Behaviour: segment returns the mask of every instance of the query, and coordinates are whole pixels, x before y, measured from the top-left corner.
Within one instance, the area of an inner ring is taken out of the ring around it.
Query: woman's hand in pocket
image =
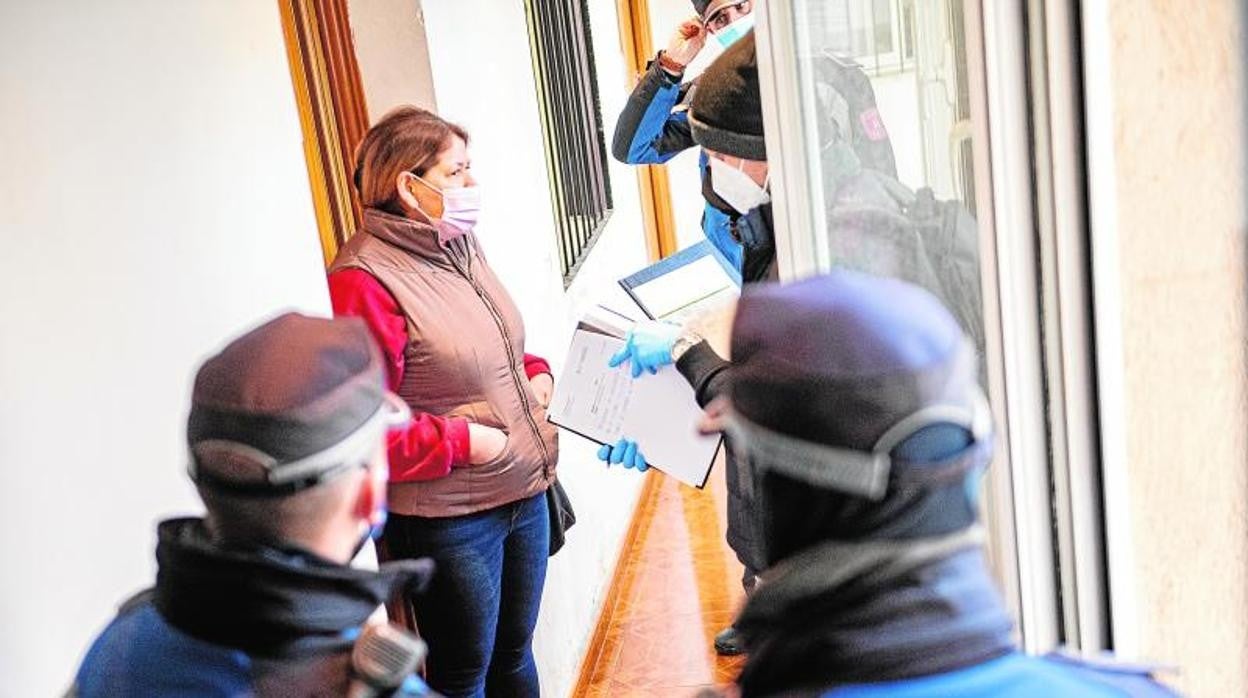
[[[541,373],[531,378],[530,381],[531,386],[540,404],[544,407],[549,406],[551,399],[553,395],[554,385],[553,377],[548,373]]]
[[[507,435],[499,429],[469,422],[468,426],[469,434],[469,465],[476,465],[484,464],[501,456],[506,446]]]

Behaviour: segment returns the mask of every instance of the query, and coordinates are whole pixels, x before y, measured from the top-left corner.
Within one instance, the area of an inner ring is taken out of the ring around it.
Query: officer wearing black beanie
[[[186,466],[207,511],[205,517],[175,517],[158,524],[155,586],[129,600],[87,651],[69,694],[83,698],[122,696],[253,695],[356,695],[366,687],[379,695],[431,695],[414,672],[425,652],[421,641],[388,624],[367,625],[379,606],[398,594],[409,594],[426,585],[432,572],[431,560],[403,560],[382,564],[376,572],[350,566],[351,558],[386,521],[387,433],[410,422],[410,411],[400,398],[386,392],[384,360],[363,320],[327,319],[286,313],[238,337],[201,365],[194,379],[186,431]]]
[[[618,160],[631,164],[660,164],[697,145],[691,134],[688,106],[700,89],[700,79],[681,82],[686,68],[711,40],[730,51],[743,42],[752,42],[753,14],[757,4],[752,0],[691,0],[696,16],[681,23],[665,49],[659,52],[640,77],[618,119],[612,143],[612,153]],[[774,259],[769,205],[734,208],[710,189],[708,171],[712,166],[708,150],[701,151],[698,164],[706,201],[701,223],[706,239],[739,271],[745,284],[765,279]],[[734,497],[729,506],[728,540],[745,567],[742,582],[747,591],[753,587],[757,571],[748,552],[752,545],[742,525],[738,500]],[[699,347],[691,357],[695,380],[702,381],[715,372],[720,359],[709,348]],[[717,652],[730,655],[741,652],[735,631],[730,627],[716,636],[714,644]],[[599,458],[620,462],[627,451],[608,447]],[[655,352],[669,363],[675,359],[669,343],[667,351]],[[759,113],[756,80],[751,112]],[[761,115],[756,140],[761,145]]]
[[[641,74],[617,120],[611,147],[612,155],[622,162],[635,165],[660,164],[697,145],[691,136],[687,115],[688,104],[698,85],[698,78],[684,80],[686,69],[712,43],[726,49],[748,36],[753,26],[755,9],[758,3],[753,0],[691,0],[696,16],[684,20],[677,26],[665,48],[657,53]],[[733,267],[740,269],[742,260],[742,242],[749,239],[756,215],[733,223],[726,213],[707,203],[703,209],[701,227],[706,238]],[[704,152],[698,155],[699,174],[706,172],[708,160]]]
[[[734,234],[743,244],[742,278],[749,283],[773,277],[775,254],[772,217],[767,181],[766,145],[764,135],[754,36],[752,32],[728,49],[700,76],[698,89],[694,91],[687,117],[692,137],[708,156],[709,167],[703,172],[702,193],[708,203],[728,216],[732,223]]]

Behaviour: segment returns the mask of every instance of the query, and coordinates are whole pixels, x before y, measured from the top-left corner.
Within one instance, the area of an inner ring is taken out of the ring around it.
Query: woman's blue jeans
[[[427,681],[434,690],[447,696],[539,696],[538,674],[530,647],[539,609],[549,550],[549,523],[545,493],[529,498],[474,514],[445,518],[430,518],[392,514],[385,528],[385,541],[392,558],[433,557],[437,570],[427,591],[412,598],[419,632],[428,645]]]

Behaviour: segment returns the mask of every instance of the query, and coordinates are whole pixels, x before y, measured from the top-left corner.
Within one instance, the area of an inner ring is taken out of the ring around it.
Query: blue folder
[[[697,261],[704,257],[711,256],[718,262],[728,276],[740,287],[742,282],[740,272],[706,239],[679,251],[635,273],[623,278],[619,282],[622,287],[647,316],[651,320],[657,319],[650,309],[646,306],[633,290],[660,277]]]

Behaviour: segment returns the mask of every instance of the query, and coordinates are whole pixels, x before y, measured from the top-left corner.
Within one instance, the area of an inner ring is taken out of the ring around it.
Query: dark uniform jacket
[[[354,642],[367,618],[398,588],[427,573],[422,562],[406,561],[384,565],[380,573],[334,564],[305,551],[261,547],[251,550],[224,549],[211,542],[201,519],[186,518],[163,521],[158,528],[158,572],[156,586],[129,601],[88,650],[70,694],[86,698],[120,696],[345,696],[351,679],[350,655]],[[433,695],[418,677],[410,676],[393,696]]]

